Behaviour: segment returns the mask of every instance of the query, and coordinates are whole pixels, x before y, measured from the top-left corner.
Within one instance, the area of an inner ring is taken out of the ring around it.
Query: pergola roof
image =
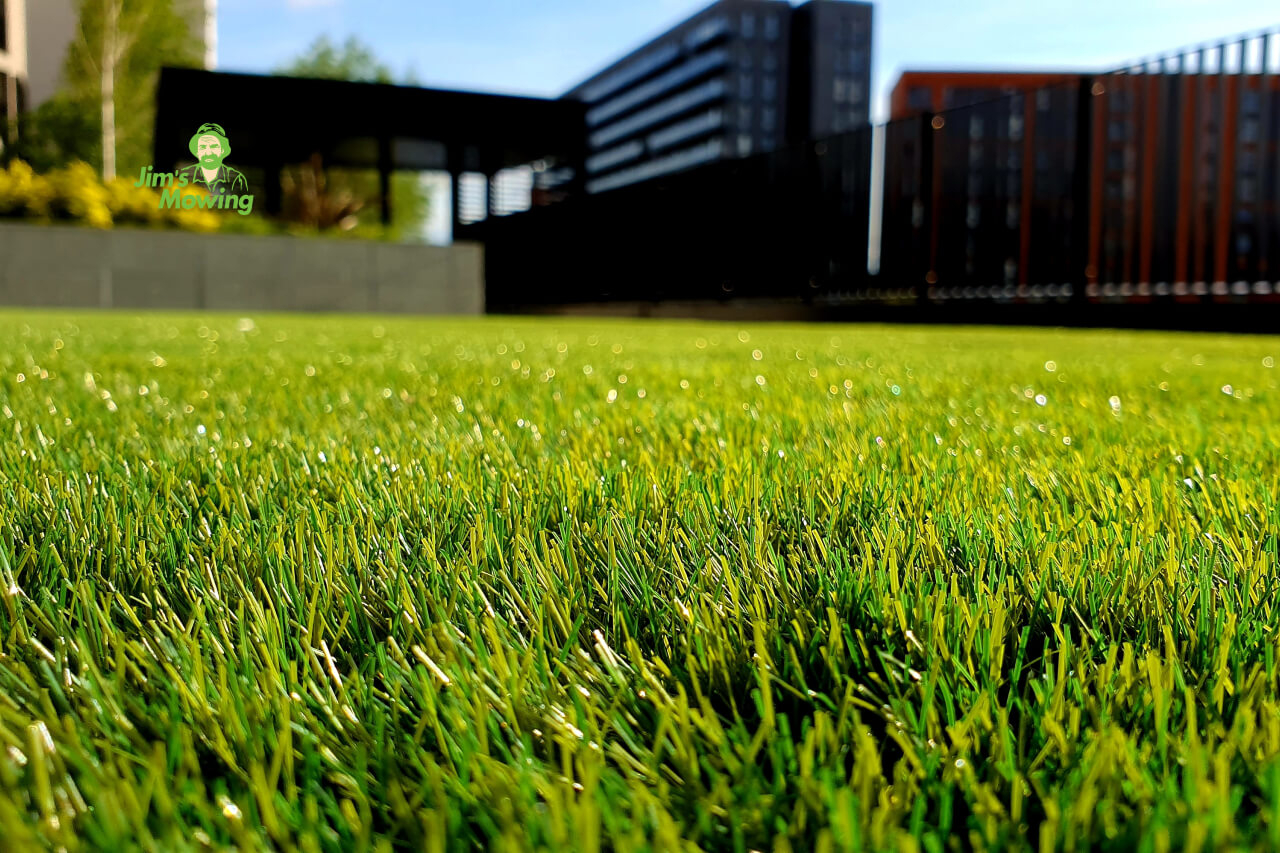
[[[585,135],[584,105],[579,102],[394,85],[166,68],[161,73],[157,96],[155,151],[155,169],[166,172],[191,159],[187,143],[200,124],[214,121],[225,129],[232,151],[227,163],[240,167],[269,167],[304,161],[319,152],[328,165],[401,169],[443,169],[453,172],[474,171],[492,174],[502,169],[548,158],[575,163],[580,157]],[[379,163],[380,146],[385,160]]]

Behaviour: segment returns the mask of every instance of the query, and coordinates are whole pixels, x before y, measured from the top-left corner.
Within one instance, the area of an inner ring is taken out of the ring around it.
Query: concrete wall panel
[[[70,226],[49,226],[0,222],[0,305],[239,311],[278,311],[427,314],[482,314],[484,301],[482,247],[462,242],[448,247],[412,246],[363,241],[229,235],[126,229],[103,231]]]

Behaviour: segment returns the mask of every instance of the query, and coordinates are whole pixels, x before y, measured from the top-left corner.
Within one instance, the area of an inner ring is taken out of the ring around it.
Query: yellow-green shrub
[[[159,208],[157,194],[149,188],[136,186],[130,178],[118,177],[105,184],[108,205],[115,225],[162,225],[165,219],[165,212]]]
[[[186,230],[205,232],[218,231],[227,218],[225,214],[220,214],[208,209],[203,209],[197,206],[192,209],[184,209],[179,205],[171,208],[159,209],[159,194],[152,190],[140,187],[137,192],[145,192],[155,199],[154,205],[161,217],[161,222]],[[208,192],[199,186],[190,185],[176,188],[180,200],[186,196],[206,196]]]
[[[0,217],[40,221],[67,220],[99,228],[110,228],[116,225],[141,225],[207,232],[219,230],[219,214],[204,209],[160,208],[160,194],[151,188],[137,187],[129,177],[117,177],[104,184],[91,166],[80,161],[42,175],[36,173],[26,162],[14,161],[0,171]],[[203,195],[203,189],[189,187],[179,190],[181,195]]]
[[[108,193],[92,167],[82,162],[75,162],[64,168],[50,171],[45,177],[53,191],[52,201],[49,205],[49,215],[57,219],[71,219],[96,228],[110,228],[113,224],[112,213],[107,204]]]
[[[54,195],[54,189],[45,177],[35,174],[29,165],[21,161],[14,161],[5,169],[0,169],[0,216],[14,216],[24,218],[47,218]]]

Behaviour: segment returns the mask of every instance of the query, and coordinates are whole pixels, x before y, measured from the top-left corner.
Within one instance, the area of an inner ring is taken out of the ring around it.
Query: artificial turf
[[[734,851],[1280,848],[1280,373],[1280,338],[1120,332],[713,324],[551,319],[418,319],[29,312],[0,313],[0,849],[155,849]]]

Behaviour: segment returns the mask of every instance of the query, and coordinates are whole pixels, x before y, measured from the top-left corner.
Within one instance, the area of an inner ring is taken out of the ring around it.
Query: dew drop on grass
[[[243,818],[241,811],[237,805],[224,795],[219,795],[218,800],[223,815],[228,819],[234,821],[239,821]]]

